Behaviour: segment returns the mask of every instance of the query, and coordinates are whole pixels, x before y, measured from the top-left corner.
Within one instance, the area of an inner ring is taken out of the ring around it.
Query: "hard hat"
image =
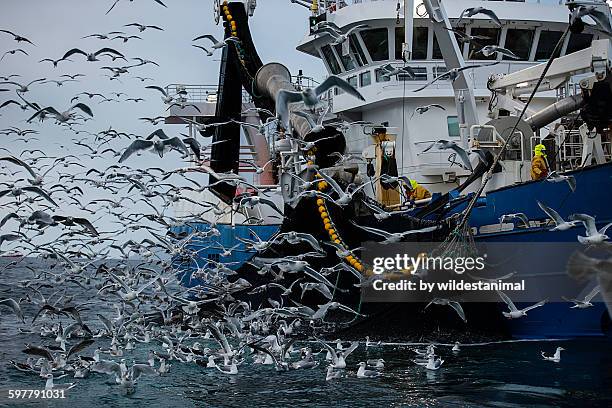
[[[542,144],[535,145],[534,152],[538,153],[539,152],[546,151],[546,147]]]
[[[418,185],[417,181],[412,179],[411,181],[410,179],[410,183],[411,189],[415,189]]]

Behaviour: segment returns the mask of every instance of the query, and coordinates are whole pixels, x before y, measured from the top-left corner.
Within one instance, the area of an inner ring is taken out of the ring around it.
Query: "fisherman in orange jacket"
[[[546,160],[546,147],[542,144],[537,144],[534,149],[534,156],[531,163],[531,176],[532,180],[539,180],[547,177],[548,173],[548,164]]]
[[[410,180],[410,185],[411,189],[408,193],[408,198],[413,201],[415,201],[424,199],[429,198],[431,197],[431,193],[425,188],[420,185],[416,180]]]

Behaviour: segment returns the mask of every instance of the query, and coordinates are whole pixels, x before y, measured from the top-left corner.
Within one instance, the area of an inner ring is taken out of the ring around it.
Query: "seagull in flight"
[[[105,14],[109,14],[112,10],[119,2],[121,0],[115,0],[111,7],[110,8]],[[154,1],[158,4],[166,8],[168,7],[160,0],[152,0]],[[130,2],[134,2],[134,0],[129,0]]]
[[[555,183],[566,182],[570,188],[571,192],[575,192],[577,184],[576,181],[575,177],[572,175],[563,175],[559,174],[555,171],[552,171],[545,179],[546,181]]]
[[[472,8],[467,8],[462,11],[459,17],[458,25],[464,17],[472,17],[479,14],[485,15],[500,28],[502,27],[502,23],[494,11],[491,10],[484,7],[470,7]]]
[[[445,150],[449,149],[454,151],[461,160],[464,166],[471,171],[473,171],[473,168],[466,150],[462,148],[455,142],[441,139],[435,142],[425,149],[422,153],[424,153],[435,147],[439,150]]]
[[[76,113],[73,111],[77,108],[89,116],[93,118],[93,114],[90,108],[86,105],[82,103],[77,103],[69,108],[68,110],[61,112],[50,106],[39,110],[26,121],[29,122],[35,118],[42,115],[46,115],[50,114],[54,117],[58,123],[65,123],[75,118]]]
[[[192,40],[193,41],[197,41],[201,39],[207,39],[211,41],[212,43],[212,48],[216,50],[216,49],[220,49],[225,47],[225,46],[231,42],[238,43],[240,42],[240,39],[236,37],[229,37],[225,39],[222,41],[217,40],[213,35],[209,34],[205,34],[197,37]]]
[[[577,236],[578,241],[583,244],[587,245],[594,244],[600,244],[609,239],[610,238],[606,234],[607,229],[612,226],[612,222],[607,224],[598,231],[596,225],[595,218],[589,215],[583,214],[574,214],[569,217],[571,221],[581,221],[585,227],[587,236]]]
[[[410,230],[399,233],[390,233],[386,231],[370,227],[361,226],[352,221],[351,222],[352,224],[359,228],[376,235],[382,236],[385,239],[379,243],[383,245],[400,242],[405,238],[410,235],[422,233],[427,233],[435,231],[441,228],[439,225],[422,228],[423,229]]]
[[[571,308],[585,309],[594,305],[590,302],[596,295],[600,293],[601,289],[601,285],[597,285],[582,299],[570,299],[563,297],[564,300],[574,303],[574,304]]]
[[[425,89],[436,82],[440,80],[449,80],[454,82],[459,76],[460,73],[465,70],[486,67],[496,65],[500,63],[497,60],[496,62],[488,64],[471,65],[467,65],[463,67],[451,69],[440,75],[435,77],[434,79],[430,81],[426,84],[412,91],[414,92],[419,92]]]
[[[435,108],[440,109],[444,111],[446,110],[442,105],[433,103],[435,104],[431,104],[423,106],[417,107],[414,111],[411,116],[411,118],[413,117],[416,112],[420,115],[427,112],[432,108]]]
[[[504,293],[498,290],[497,292],[501,299],[505,302],[509,309],[509,312],[501,312],[505,317],[509,319],[516,319],[527,315],[527,312],[531,310],[544,305],[548,301],[544,300],[537,303],[520,310],[519,310],[508,296]]]
[[[464,310],[459,302],[447,299],[441,298],[434,298],[425,306],[424,311],[431,305],[434,304],[438,305],[449,306],[454,309],[458,316],[465,322],[467,321]]]
[[[550,231],[564,231],[574,227],[578,225],[581,221],[577,220],[571,221],[566,221],[553,209],[545,205],[539,201],[537,201],[538,205],[549,217],[555,224],[554,228],[550,229]]]
[[[289,129],[289,104],[301,102],[312,111],[320,102],[319,97],[324,94],[330,89],[337,87],[341,89],[348,94],[353,96],[365,102],[365,98],[359,93],[359,91],[345,80],[335,75],[330,75],[325,81],[315,88],[306,88],[301,91],[296,91],[280,90],[276,97],[276,114],[285,128]]]
[[[104,54],[112,55],[123,58],[125,58],[123,54],[111,48],[102,48],[95,52],[88,53],[77,48],[74,48],[66,52],[66,53],[62,58],[62,60],[66,60],[71,56],[76,54],[80,54],[85,56],[87,61],[90,62],[100,61],[97,57]]]
[[[13,32],[6,30],[0,30],[0,32],[6,33],[13,36],[14,41],[18,42],[18,43],[22,42],[26,42],[30,44],[35,45],[33,42],[28,39],[24,37],[13,33]]]
[[[495,54],[500,54],[504,56],[508,57],[512,59],[519,59],[521,58],[511,51],[505,48],[495,45],[486,45],[474,54],[481,54],[486,57],[489,57]]]

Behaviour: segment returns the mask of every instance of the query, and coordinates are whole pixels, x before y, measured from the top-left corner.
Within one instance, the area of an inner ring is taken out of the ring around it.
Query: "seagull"
[[[368,367],[374,368],[378,370],[383,369],[384,369],[385,365],[384,366],[385,360],[381,358],[378,359],[371,359],[366,361]]]
[[[410,230],[399,233],[390,233],[386,231],[370,227],[361,226],[352,221],[351,222],[353,225],[359,228],[376,235],[382,236],[385,239],[379,243],[383,245],[400,242],[409,235],[432,232],[437,230],[442,227],[438,225],[427,227],[420,229]]]
[[[325,129],[323,125],[323,121],[330,109],[330,106],[328,105],[323,113],[318,117],[316,121],[314,119],[309,113],[300,111],[294,111],[293,113],[294,115],[302,117],[307,120],[311,128],[310,131],[312,133],[320,133]],[[334,137],[330,137],[328,138],[320,139],[315,142],[322,140],[329,139]],[[304,148],[305,152],[311,149]]]
[[[473,65],[467,65],[463,67],[458,68],[454,68],[447,71],[436,77],[423,86],[412,91],[415,92],[419,92],[425,89],[434,83],[440,80],[445,80],[447,79],[454,82],[458,78],[460,73],[466,70],[470,69],[474,69],[478,68],[491,66],[499,64],[497,60],[496,62],[487,64]]]
[[[467,151],[459,146],[456,142],[445,140],[438,140],[425,149],[422,153],[424,153],[435,147],[439,150],[446,150],[448,149],[453,150],[463,163],[465,167],[471,171],[474,171],[468,155]]]
[[[556,171],[552,171],[544,180],[555,183],[563,182],[567,182],[569,187],[572,192],[575,192],[577,184],[576,181],[575,177],[572,175],[562,175],[558,174]]]
[[[209,34],[205,34],[197,37],[192,40],[192,41],[196,41],[202,39],[207,39],[211,41],[212,43],[212,48],[215,49],[219,49],[223,48],[228,44],[231,42],[238,43],[240,42],[240,39],[236,37],[229,37],[225,39],[222,41],[217,40],[214,36]]]
[[[82,103],[77,103],[69,108],[68,110],[61,112],[57,111],[55,108],[50,106],[39,110],[26,121],[29,122],[35,118],[44,115],[50,114],[55,118],[58,123],[65,123],[73,119],[77,115],[73,111],[77,108],[91,117],[94,117],[90,107]]]
[[[132,26],[137,28],[140,32],[144,32],[145,30],[149,28],[161,31],[164,31],[164,29],[158,26],[152,25],[147,25],[136,23],[132,23],[124,25],[124,27],[130,27]]]
[[[490,19],[492,21],[501,28],[502,24],[496,14],[491,10],[484,7],[470,7],[472,8],[467,8],[460,13],[459,19],[457,24],[459,24],[464,16],[467,17],[472,17],[478,14],[487,15]]]
[[[422,114],[427,112],[432,108],[437,108],[446,111],[446,110],[442,105],[438,104],[428,104],[430,105],[421,106],[416,108],[413,113],[411,117],[412,118],[413,117],[415,113]]]
[[[609,237],[605,234],[607,230],[612,224],[611,222],[607,224],[599,230],[597,230],[595,219],[591,216],[584,214],[574,214],[569,217],[570,220],[575,221],[581,221],[585,227],[587,236],[577,236],[578,241],[582,244],[588,245],[595,244],[600,244],[609,239]]]
[[[13,312],[22,322],[23,323],[25,323],[25,319],[21,308],[18,302],[11,298],[7,298],[5,299],[0,299],[0,306],[6,306],[10,308]],[[0,246],[2,241],[2,236],[0,236]]]
[[[445,361],[440,358],[436,358],[436,356],[434,355],[429,355],[428,358],[427,362],[424,366],[426,369],[431,370],[437,370],[441,367],[444,362]]]
[[[15,41],[19,43],[22,42],[26,42],[30,44],[35,45],[35,44],[28,39],[24,37],[13,33],[13,32],[6,30],[0,30],[0,32],[6,33],[12,35],[14,40]]]
[[[365,98],[359,93],[359,91],[345,80],[335,75],[331,75],[317,87],[313,88],[306,88],[301,91],[296,91],[280,90],[276,96],[276,115],[287,130],[289,127],[289,104],[294,103],[303,102],[306,107],[312,110],[320,103],[319,97],[324,94],[330,89],[337,87],[349,94],[365,102]]]
[[[464,311],[459,302],[441,298],[435,298],[427,304],[424,309],[425,310],[432,304],[448,306],[452,307],[461,319],[466,323],[467,321]]]
[[[600,293],[601,289],[601,285],[596,285],[584,298],[583,300],[577,299],[570,299],[563,297],[564,300],[569,301],[575,304],[569,308],[585,309],[594,305],[590,302],[596,295]]]
[[[382,375],[383,374],[378,371],[372,370],[367,370],[366,367],[366,362],[361,362],[357,365],[359,366],[357,373],[357,378],[374,378]]]
[[[66,60],[71,56],[75,54],[80,54],[85,56],[88,62],[92,62],[99,61],[98,56],[103,54],[107,54],[114,55],[118,57],[125,58],[121,53],[113,49],[109,48],[103,48],[95,52],[88,53],[77,48],[73,48],[67,52],[62,58],[62,60]]]
[[[68,390],[75,387],[78,383],[66,383],[58,384],[54,383],[54,376],[52,373],[48,373],[43,377],[47,379],[46,380],[45,386],[45,390]]]
[[[527,312],[538,307],[543,306],[546,302],[546,300],[543,300],[533,305],[527,307],[519,311],[510,298],[504,293],[500,291],[497,291],[498,294],[508,307],[510,312],[501,312],[505,317],[509,319],[516,319],[527,315]]]
[[[158,86],[147,86],[144,88],[149,89],[153,89],[158,91],[163,94],[162,99],[162,100],[164,104],[169,104],[173,102],[174,100],[174,96],[170,96],[166,91],[166,90]]]
[[[557,347],[555,352],[553,356],[547,356],[542,350],[541,352],[541,356],[542,356],[544,360],[555,362],[557,363],[560,362],[561,356],[561,351],[565,350],[565,349],[561,347]]]
[[[319,341],[323,346],[331,355],[331,361],[330,366],[335,369],[345,369],[347,365],[345,360],[352,352],[358,348],[359,342],[355,341],[351,343],[351,346],[344,350],[337,351],[326,343],[322,341]]]
[[[382,73],[382,77],[387,78],[394,76],[403,74],[407,75],[411,79],[416,79],[416,73],[410,66],[396,67],[390,64],[386,64],[380,68]]]
[[[131,144],[129,145],[120,158],[119,161],[121,163],[128,159],[134,153],[142,150],[149,149],[157,154],[161,157],[167,152],[171,150],[180,150],[184,155],[188,156],[189,152],[182,140],[178,137],[174,137],[168,139],[146,140],[136,140]]]
[[[0,61],[2,61],[6,55],[11,54],[9,55],[14,55],[18,52],[20,52],[25,55],[29,55],[25,50],[21,49],[14,49],[5,52],[0,59]]]
[[[336,371],[335,371],[333,366],[329,365],[327,368],[326,375],[326,381],[330,381],[334,379],[342,378],[344,372],[340,370]]]
[[[352,201],[355,194],[356,194],[364,188],[378,180],[378,178],[369,181],[350,191],[348,190],[343,190],[333,178],[323,172],[319,172],[319,176],[324,179],[339,196],[334,202],[338,205],[342,207],[348,205]]]
[[[332,37],[331,45],[338,45],[343,43],[347,41],[351,33],[355,32],[354,31],[370,27],[369,25],[365,24],[361,24],[354,26],[348,30],[344,31],[340,29],[334,24],[327,24],[317,27],[311,34],[316,35],[326,34]]]
[[[566,221],[553,209],[545,205],[539,201],[537,201],[538,205],[549,217],[555,224],[555,227],[548,231],[564,231],[572,228],[578,225],[581,221],[577,220],[571,221]]]
[[[512,59],[519,59],[521,58],[511,51],[505,48],[495,45],[486,45],[474,54],[481,54],[486,57],[489,57],[495,54],[500,54],[504,56],[508,57]]]
[[[15,90],[19,93],[25,93],[29,91],[29,87],[33,84],[37,82],[41,82],[46,81],[46,78],[41,78],[32,81],[24,85],[21,84],[14,81],[10,81],[0,82],[0,84],[9,84],[16,85],[18,88]]]
[[[452,348],[451,351],[456,353],[460,351],[460,344],[459,342],[455,342],[455,343]]]

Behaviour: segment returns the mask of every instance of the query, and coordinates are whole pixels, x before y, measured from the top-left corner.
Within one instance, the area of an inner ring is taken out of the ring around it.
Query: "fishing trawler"
[[[591,214],[600,228],[612,220],[612,171],[610,142],[612,41],[590,22],[568,29],[568,6],[585,3],[599,7],[612,22],[607,3],[595,1],[357,0],[296,0],[310,10],[306,33],[296,50],[320,59],[328,73],[346,80],[364,96],[363,101],[336,89],[322,97],[323,131],[312,132],[312,124],[296,114],[291,116],[292,135],[307,142],[324,139],[305,161],[297,145],[268,118],[273,117],[277,91],[316,87],[316,82],[300,73],[293,76],[280,62],[262,64],[249,30],[249,18],[255,18],[255,0],[215,2],[215,19],[224,26],[226,37],[235,36],[241,41],[223,49],[218,87],[170,85],[167,90],[200,108],[173,106],[165,123],[185,124],[184,117],[193,121],[188,128],[216,141],[209,152],[210,182],[220,181],[216,176],[230,171],[247,177],[253,188],[244,189],[223,181],[202,194],[183,193],[193,200],[215,201],[217,207],[202,214],[203,208],[181,202],[175,208],[177,216],[196,215],[203,221],[173,228],[171,233],[184,236],[196,230],[214,232],[215,238],[193,238],[189,245],[198,254],[196,260],[174,260],[184,272],[184,284],[194,284],[192,272],[208,262],[225,262],[237,271],[256,254],[245,242],[258,239],[267,240],[279,231],[298,230],[354,248],[367,238],[352,227],[350,221],[394,232],[451,220],[465,221],[468,233],[476,243],[574,243],[579,230],[553,231],[538,202],[553,206],[564,219],[574,213]],[[611,321],[602,302],[578,313],[559,298],[529,312],[527,317],[506,322],[508,331],[516,338],[596,336],[610,333]],[[377,179],[363,190],[362,200],[391,214],[380,222],[362,205],[339,207],[313,201],[293,205],[302,183],[287,174],[287,169],[307,180],[312,162],[343,185]],[[568,258],[531,260],[533,273],[523,278],[544,288],[564,286],[569,279],[564,269]],[[545,144],[551,172],[576,180],[575,192],[566,182],[532,181],[529,173],[535,145]],[[429,199],[410,200],[401,184],[380,180],[382,174],[416,180],[433,194]],[[438,140],[451,141],[472,155],[477,152],[484,160],[467,164],[452,150],[427,149]],[[242,198],[263,193],[285,213],[285,220],[270,206],[239,206]],[[321,23],[333,24],[347,34],[343,41],[316,32]],[[481,14],[466,17],[462,11],[474,6],[493,10],[499,22]],[[482,55],[483,46],[498,46],[513,52],[513,57],[499,53]],[[245,127],[235,123],[212,128],[195,124],[216,123],[230,119],[254,125]],[[366,268],[357,256],[347,256],[345,262],[361,272]],[[556,273],[538,274],[538,262],[553,263]],[[450,230],[450,226],[422,239],[443,241]],[[505,215],[521,213],[528,222],[502,221]],[[459,69],[455,78],[443,74],[454,68]],[[576,297],[591,291],[586,285]]]

